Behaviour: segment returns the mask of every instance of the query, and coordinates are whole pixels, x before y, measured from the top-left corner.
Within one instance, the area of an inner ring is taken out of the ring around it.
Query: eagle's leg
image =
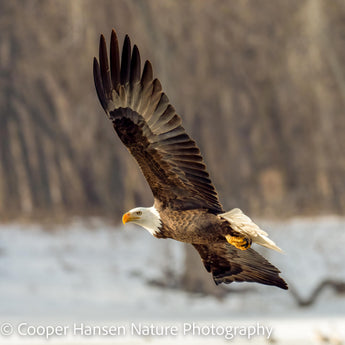
[[[228,243],[229,243],[237,248],[241,250],[245,250],[251,247],[252,241],[251,239],[243,236],[233,236],[228,234],[225,237]]]

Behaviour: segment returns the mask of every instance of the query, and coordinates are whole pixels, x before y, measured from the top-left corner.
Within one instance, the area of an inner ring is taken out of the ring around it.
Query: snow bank
[[[223,300],[154,287],[147,284],[148,280],[161,278],[167,266],[178,274],[183,270],[183,244],[172,241],[158,240],[137,227],[115,228],[98,220],[77,221],[69,226],[47,231],[40,226],[0,225],[0,324],[9,323],[14,327],[13,335],[0,338],[1,343],[45,343],[46,339],[41,336],[35,338],[18,335],[17,326],[24,322],[35,327],[39,324],[71,327],[79,323],[97,326],[123,326],[129,328],[131,324],[176,325],[179,333],[175,336],[133,336],[128,333],[124,336],[80,337],[68,334],[50,339],[48,344],[69,343],[103,343],[140,344],[149,341],[153,344],[169,344],[178,341],[188,344],[202,344],[210,340],[210,336],[187,336],[182,334],[182,325],[186,323],[204,324],[208,327],[213,324],[223,327],[241,327],[261,324],[273,328],[273,335],[269,338],[281,344],[291,344],[301,339],[306,344],[332,337],[337,340],[345,338],[341,325],[345,324],[345,298],[327,288],[312,307],[300,309],[290,293],[273,287],[250,284],[254,291],[241,294],[230,294]],[[264,248],[260,251],[282,271],[282,275],[302,298],[307,298],[321,280],[331,278],[345,281],[345,253],[343,247],[345,240],[345,219],[334,217],[313,219],[297,219],[286,222],[259,222],[269,235],[285,252],[285,256]],[[235,337],[231,341],[239,344],[249,342],[245,335]],[[224,336],[212,336],[212,343],[224,343]],[[256,336],[255,344],[268,343],[264,336]],[[239,290],[246,284],[231,284]]]

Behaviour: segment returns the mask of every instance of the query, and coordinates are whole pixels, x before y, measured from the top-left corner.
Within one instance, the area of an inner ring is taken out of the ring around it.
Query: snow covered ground
[[[151,279],[162,279],[164,270],[168,267],[178,274],[183,271],[184,245],[170,240],[157,240],[141,228],[128,226],[116,228],[96,219],[74,221],[71,225],[45,229],[41,226],[10,224],[0,225],[0,344],[78,344],[170,344],[178,342],[185,344],[223,344],[231,341],[237,344],[248,343],[248,338],[256,344],[340,344],[345,341],[345,297],[329,289],[324,290],[311,307],[299,308],[291,293],[272,287],[250,284],[255,289],[242,294],[229,294],[224,300],[155,287],[146,283]],[[324,217],[313,219],[296,219],[284,222],[258,222],[285,251],[285,256],[263,248],[262,253],[282,271],[282,275],[303,299],[308,297],[321,280],[330,278],[345,281],[345,218]],[[246,284],[231,284],[238,289],[242,289]]]

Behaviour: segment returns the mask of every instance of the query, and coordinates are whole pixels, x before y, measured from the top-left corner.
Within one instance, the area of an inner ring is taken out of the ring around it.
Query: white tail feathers
[[[267,236],[259,234],[258,236],[252,239],[253,241],[254,242],[260,245],[274,250],[279,252],[283,253],[283,250],[279,247],[270,239]]]
[[[225,213],[218,215],[220,216],[228,221],[233,229],[234,230],[247,236],[251,238],[253,242],[265,247],[275,250],[279,252],[283,252],[272,240],[268,238],[268,234],[257,226],[251,219],[242,212],[239,208],[235,208]]]

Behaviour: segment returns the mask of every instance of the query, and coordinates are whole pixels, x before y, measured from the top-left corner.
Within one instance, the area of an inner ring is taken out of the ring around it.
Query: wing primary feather
[[[149,122],[154,113],[158,103],[160,100],[162,91],[162,87],[161,84],[158,79],[154,79],[153,82],[152,95],[151,93],[150,101],[146,110],[147,114],[149,114],[149,116],[146,120],[149,125]]]
[[[195,162],[182,160],[175,158],[174,161],[175,162],[181,167],[184,169],[185,168],[191,169],[204,170],[206,169],[206,167],[204,163]]]
[[[101,35],[100,40],[99,52],[101,76],[103,85],[103,89],[106,95],[106,97],[111,98],[112,86],[110,74],[110,70],[108,62],[107,51],[105,39],[103,35]]]
[[[152,95],[153,97],[155,93],[156,94],[160,95],[160,94],[162,91],[162,87],[160,82],[156,77],[153,81],[153,85],[154,86],[153,88]]]
[[[199,155],[192,154],[188,154],[180,153],[182,154],[176,153],[172,158],[173,160],[179,162],[177,161],[195,162],[202,162],[202,157]]]
[[[195,170],[185,169],[182,170],[184,171],[186,176],[190,179],[193,180],[193,183],[198,184],[198,182],[202,183],[203,184],[208,184],[210,183],[210,179],[208,178],[208,174],[206,173],[205,175],[201,174],[197,174]]]
[[[168,126],[171,126],[175,128],[176,127],[179,125],[181,125],[182,121],[180,117],[176,113],[167,123]]]
[[[130,90],[129,94],[131,95],[128,100],[128,104],[134,109],[139,109],[140,107],[141,99],[140,94],[141,96],[141,86],[140,81],[141,71],[141,67],[140,54],[138,49],[136,45],[134,45],[132,53],[130,73],[130,85],[129,83]]]
[[[165,151],[170,152],[172,153],[178,151],[179,153],[181,149],[185,149],[187,150],[194,147],[193,142],[189,141],[190,140],[185,140],[185,138],[181,139],[179,137],[176,141],[175,138],[171,138],[166,140],[165,140],[162,142],[158,143]]]
[[[177,125],[181,124],[181,122],[179,117],[175,112],[175,108],[171,105],[169,103],[167,107],[163,113],[152,127],[152,130],[155,131],[159,129],[159,134],[163,133],[163,132],[171,130],[173,128],[177,127]],[[176,126],[173,125],[176,124]],[[175,118],[174,120],[172,119]]]
[[[180,155],[189,155],[197,157],[199,157],[200,161],[202,161],[202,157],[200,155],[200,150],[196,147],[173,147],[173,146],[168,148],[169,153],[170,153],[177,156]]]
[[[134,45],[132,55],[130,73],[130,84],[133,84],[139,81],[140,79],[140,55],[139,51],[136,45]]]
[[[147,117],[147,108],[148,108],[151,101],[151,97],[153,89],[153,75],[151,63],[147,60],[144,65],[144,67],[142,75],[140,82],[141,87],[140,94],[141,102],[139,103],[138,112],[142,114],[146,119]]]
[[[110,53],[111,76],[113,87],[114,87],[116,91],[118,91],[120,82],[120,64],[118,40],[115,30],[113,28],[111,36]]]
[[[165,93],[162,92],[160,95],[160,98],[153,115],[151,117],[148,123],[153,129],[157,121],[159,121],[162,114],[166,111],[169,104],[169,100]]]
[[[143,87],[153,80],[153,71],[152,66],[150,62],[151,61],[146,60],[144,66],[143,72],[141,80],[141,83]]]
[[[105,98],[103,86],[101,76],[100,67],[98,62],[96,58],[94,58],[93,63],[93,68],[94,82],[98,98],[104,110],[106,111],[107,105],[106,98]]]
[[[193,148],[194,146],[194,142],[189,139],[188,135],[184,134],[180,134],[173,137],[167,137],[169,138],[163,140],[163,136],[164,135],[160,135],[162,138],[162,140],[158,143],[162,146],[166,147],[167,151],[168,150],[181,147],[186,148]]]
[[[122,85],[126,85],[129,81],[130,71],[131,51],[131,45],[130,40],[128,35],[126,35],[125,38],[123,46],[121,62],[120,80]]]
[[[174,143],[188,142],[189,137],[188,136],[184,131],[182,127],[178,128],[176,128],[172,130],[162,134],[157,135],[153,141],[151,142],[153,143],[157,143],[158,145],[162,144],[163,145],[167,143],[176,144]]]

